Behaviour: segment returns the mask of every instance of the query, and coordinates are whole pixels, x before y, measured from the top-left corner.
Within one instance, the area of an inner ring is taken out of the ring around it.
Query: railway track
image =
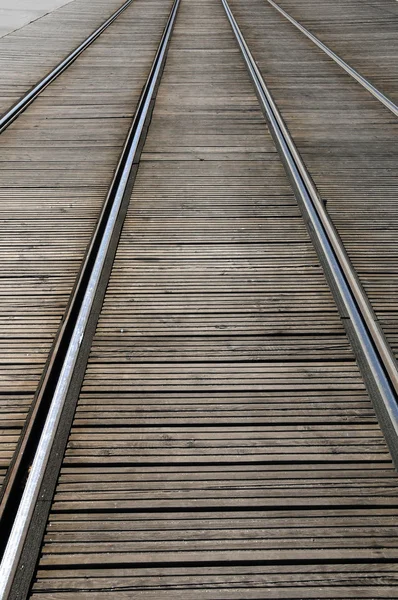
[[[94,11],[92,5],[85,0],[75,0],[72,6],[64,5],[21,28],[1,38],[0,43],[1,52],[0,57],[0,67],[2,75],[0,83],[0,114],[6,113],[12,105],[19,101],[21,97],[30,91],[44,77],[48,74],[99,27],[107,21],[123,4],[123,0],[97,0]]]
[[[57,79],[12,123],[14,112],[6,120],[10,126],[1,134],[1,215],[4,238],[8,241],[1,247],[2,270],[1,321],[2,392],[0,397],[1,423],[0,476],[4,478],[28,413],[36,403],[37,391],[49,354],[65,318],[70,298],[98,219],[143,86],[151,66],[168,15],[169,5],[161,1],[139,1],[132,3],[72,65]],[[134,58],[128,67],[122,66],[132,53]],[[85,87],[90,76],[90,87]]]
[[[232,0],[230,5],[239,22],[243,33],[250,41],[251,50],[271,89],[276,103],[312,178],[327,206],[328,212],[337,229],[348,254],[396,357],[397,353],[396,329],[398,297],[396,293],[398,280],[394,239],[396,235],[395,201],[398,185],[396,138],[397,125],[395,116],[319,49],[268,2],[257,1],[251,3],[251,12],[246,10],[243,2]],[[351,50],[340,54],[342,59],[355,58],[355,66],[364,68],[359,73],[370,77],[377,76],[390,100],[396,100],[394,69],[389,77],[374,66],[374,59],[363,52],[362,64],[358,65],[358,52]],[[347,29],[332,24],[330,37],[335,47],[335,39]],[[359,23],[374,18],[369,6],[358,18]],[[321,41],[329,39],[323,31]],[[300,20],[297,8],[294,16]],[[345,50],[340,41],[340,51]]]
[[[58,78],[95,40],[130,6],[133,0],[128,0],[117,10],[62,61],[47,74],[30,90],[6,112],[0,119],[0,134],[43,92],[45,88]]]
[[[266,68],[264,60],[271,43],[278,50],[279,27],[298,28],[267,1],[177,0],[173,3],[152,2],[156,20],[148,59],[133,83],[136,91],[145,71],[149,72],[103,205],[96,204],[97,226],[87,227],[81,249],[91,236],[88,252],[74,261],[81,266],[75,287],[61,283],[65,299],[57,308],[62,319],[47,364],[3,486],[0,529],[2,535],[1,598],[149,597],[236,598],[285,597],[326,598],[397,597],[397,480],[390,456],[397,463],[397,373],[393,332],[380,326],[380,304],[388,287],[384,283],[374,294],[357,263],[352,229],[336,213],[335,196],[323,192],[336,183],[335,171],[320,173],[302,139],[309,140],[314,153],[323,116],[321,85],[339,69],[338,97],[366,94],[365,108],[385,117],[377,122],[383,132],[393,125],[394,102],[363,81],[328,53],[310,55],[328,65],[316,90],[321,107],[303,135],[296,132],[297,113],[285,109],[298,102],[293,93],[283,100],[277,82],[284,91],[295,82],[277,51]],[[91,68],[90,55],[112,30],[136,22],[138,35],[147,5],[136,0],[99,39],[28,107],[1,136],[12,145],[23,121],[52,108],[57,85],[70,94],[74,68]],[[287,54],[303,43],[309,57],[315,42],[299,29],[290,39]],[[274,11],[273,37],[257,35],[270,11]],[[356,153],[343,169],[342,189],[358,158]],[[377,262],[390,267],[392,243]],[[388,190],[383,210],[394,215]]]
[[[332,5],[325,0],[318,2],[311,0],[299,4],[288,0],[278,0],[278,6],[283,9],[294,19],[307,28],[324,43],[330,47],[362,75],[393,101],[397,103],[398,97],[397,78],[398,70],[395,58],[397,49],[396,24],[398,17],[398,11],[396,2],[380,0],[372,0],[361,6],[355,1],[348,3],[343,0],[339,0]]]

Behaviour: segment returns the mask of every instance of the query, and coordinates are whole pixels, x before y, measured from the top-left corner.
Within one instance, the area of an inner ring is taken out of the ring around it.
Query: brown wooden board
[[[395,0],[373,0],[365,4],[359,0],[338,0],[332,3],[325,0],[282,0],[278,0],[278,4],[359,72],[396,103],[398,102],[398,7]]]

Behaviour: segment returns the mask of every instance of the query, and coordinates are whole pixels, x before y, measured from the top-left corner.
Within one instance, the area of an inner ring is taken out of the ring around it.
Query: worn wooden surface
[[[18,436],[36,389],[50,348],[61,319],[120,154],[140,92],[149,71],[171,4],[170,0],[136,0],[109,29],[2,134],[0,141],[0,215],[2,231],[0,253],[2,280],[0,295],[0,374],[1,382],[0,405],[0,469],[3,476],[11,458]]]
[[[58,9],[68,3],[76,0],[36,0],[34,4],[29,0],[20,0],[16,3],[9,0],[0,0],[0,14],[1,18],[0,25],[0,38],[12,32],[22,28],[32,22],[37,20]]]
[[[319,38],[354,68],[367,78],[379,89],[398,104],[398,5],[396,0],[373,0],[369,2],[363,2],[359,0],[336,0],[332,2],[325,0],[278,0],[278,4],[286,11]]]
[[[0,114],[4,113],[12,105],[60,62],[113,13],[123,4],[122,0],[74,0],[69,3],[12,33],[0,39]]]
[[[81,598],[398,598],[397,572],[398,480],[332,299],[265,123],[219,0],[182,0],[154,113],[98,327],[54,499],[32,595],[35,600]]]
[[[390,112],[264,0],[231,0],[231,6],[291,133],[324,200],[355,268],[391,345],[398,357],[398,217],[397,200],[398,188],[398,121]],[[390,70],[388,60],[383,67],[384,78],[397,86],[398,78],[395,69]],[[398,51],[393,44],[389,51],[398,58]],[[371,80],[378,67],[367,73]],[[363,17],[362,9],[358,8],[358,21]]]

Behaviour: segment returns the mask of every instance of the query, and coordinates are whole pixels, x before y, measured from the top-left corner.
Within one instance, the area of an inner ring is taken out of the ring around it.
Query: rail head
[[[270,130],[283,163],[327,279],[358,361],[365,384],[369,392],[396,466],[398,467],[398,367],[391,349],[379,325],[370,303],[315,186],[287,128],[230,8],[227,0],[221,0],[250,75]]]

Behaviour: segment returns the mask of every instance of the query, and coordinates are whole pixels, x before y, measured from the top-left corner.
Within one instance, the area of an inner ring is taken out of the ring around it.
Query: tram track
[[[124,4],[12,108],[2,117],[2,133],[0,145],[0,175],[1,217],[4,237],[0,250],[2,265],[2,277],[0,333],[2,387],[0,397],[0,481],[4,480],[30,413],[35,410],[35,395],[71,294],[104,201],[136,103],[156,49],[156,36],[161,34],[166,9],[151,2],[144,7],[142,2]],[[123,93],[107,93],[105,82],[113,87],[122,79],[126,82]],[[135,54],[131,67],[122,68],[123,57],[132,50]],[[139,31],[146,27],[154,39],[146,42]],[[85,91],[80,88],[90,72],[91,87]]]
[[[0,150],[2,160],[0,175],[1,214],[4,237],[1,248],[2,268],[1,318],[0,331],[2,388],[0,397],[1,415],[1,477],[6,479],[1,491],[3,497],[10,476],[9,465],[16,460],[16,451],[41,405],[39,390],[58,348],[58,339],[73,308],[71,297],[76,289],[76,280],[83,276],[82,267],[118,161],[126,135],[168,15],[168,4],[138,1],[129,6],[101,36],[10,125],[2,134]],[[108,93],[106,85],[118,86],[123,79],[123,91]],[[135,56],[127,67],[123,67],[124,57],[132,51]],[[90,89],[84,92],[84,83],[89,73],[91,77]],[[151,34],[147,42],[141,33],[142,28]]]
[[[0,85],[0,115],[4,116],[13,105],[21,101],[22,97],[34,88],[42,78],[46,76],[98,28],[115,12],[119,10],[123,2],[118,0],[98,0],[94,7],[85,0],[74,0],[73,6],[66,4],[0,39],[0,67],[2,74]]]
[[[393,101],[397,104],[397,71],[395,55],[397,50],[396,31],[398,16],[398,10],[395,2],[386,2],[379,0],[363,3],[353,0],[349,3],[340,0],[332,5],[327,2],[315,2],[311,0],[299,4],[293,0],[282,0],[278,5],[293,18],[324,42],[354,68]]]
[[[233,0],[232,7],[245,35],[250,32],[253,53],[260,69],[267,73],[270,88],[280,111],[311,176],[327,206],[328,212],[375,313],[378,325],[382,328],[396,358],[397,352],[395,333],[396,313],[396,286],[395,249],[392,240],[396,227],[394,196],[398,188],[398,173],[396,167],[396,121],[380,102],[376,102],[325,55],[319,51],[267,2],[253,0],[249,8],[240,2]],[[251,16],[254,12],[259,16],[255,24]],[[394,90],[394,71],[390,83],[390,88]]]
[[[226,1],[207,0],[200,16],[193,2],[183,1],[185,27],[193,16],[206,26],[195,30],[191,53],[209,26],[209,53],[219,45],[234,48],[219,9],[222,3],[254,85],[278,151],[304,218],[295,210],[289,187],[276,160],[270,136],[253,108],[235,121],[244,88],[244,106],[253,106],[245,74],[233,109],[223,106],[226,144],[219,137],[215,151],[209,136],[216,119],[208,103],[221,101],[211,89],[196,56],[192,74],[205,84],[207,118],[191,109],[191,95],[184,99],[175,91],[187,84],[178,76],[188,34],[179,29],[164,84],[160,77],[180,0],[174,4],[131,131],[135,146],[127,140],[122,159],[113,184],[126,183],[123,193],[110,191],[108,202],[119,196],[127,216],[120,219],[109,256],[104,248],[95,285],[89,285],[90,275],[82,276],[75,292],[75,309],[59,365],[69,363],[74,385],[55,374],[50,395],[57,383],[70,396],[68,414],[57,426],[63,403],[59,403],[46,450],[35,455],[46,455],[25,513],[14,521],[19,541],[8,544],[1,568],[8,573],[2,599],[28,591],[49,509],[53,534],[48,529],[39,566],[39,587],[33,587],[33,598],[46,596],[46,579],[61,569],[68,590],[74,590],[73,572],[82,572],[89,592],[98,586],[94,572],[143,564],[149,581],[153,570],[188,569],[194,561],[212,568],[263,562],[266,568],[274,561],[274,549],[260,546],[270,533],[265,512],[258,517],[264,522],[256,535],[262,543],[228,549],[228,539],[221,537],[222,546],[208,551],[196,540],[196,527],[206,528],[198,511],[211,511],[211,520],[235,510],[245,513],[243,528],[250,527],[250,511],[292,509],[283,518],[292,519],[288,527],[298,527],[304,522],[294,511],[307,511],[310,523],[319,508],[326,511],[322,526],[345,509],[341,519],[364,518],[367,504],[375,525],[391,513],[395,527],[394,473],[378,427],[369,412],[362,425],[359,405],[353,414],[341,407],[344,424],[333,424],[340,396],[367,398],[352,355],[345,356],[346,342],[315,255],[304,230],[306,222],[392,454],[397,461],[396,368],[392,354],[308,172]],[[249,360],[236,357],[236,342],[245,348],[248,327],[258,321],[267,332],[263,301],[272,323],[279,311],[267,303],[270,289],[292,297],[307,287],[311,305],[325,320],[328,352],[312,362],[302,356],[303,340],[317,348],[316,333],[311,337],[307,311],[298,303],[283,306],[279,331],[266,333],[284,357],[283,338],[290,331],[289,314],[298,322],[287,361],[267,358],[263,344]],[[98,517],[99,527],[107,529],[107,513],[118,520],[136,513],[143,529],[159,510],[165,511],[162,532],[173,519],[178,532],[186,519],[193,532],[169,541],[170,533],[152,540],[149,528],[141,538],[150,557],[148,562],[126,530],[120,540],[122,555],[112,556],[112,546],[120,543],[113,534],[79,532],[79,513],[88,522]],[[367,560],[376,571],[379,557],[353,532],[355,555],[345,545],[334,554],[327,533],[318,532],[326,546],[309,548],[303,564],[314,567],[318,559],[330,565],[336,560],[354,561],[359,572]],[[304,489],[303,496],[284,499],[285,491],[272,478],[264,484],[262,466],[290,479],[292,462],[295,469],[314,469],[318,495],[315,503],[302,475],[294,485]],[[274,272],[272,249],[266,271],[252,254],[262,258],[265,236],[274,247],[286,240],[301,249],[298,264]],[[287,415],[278,423],[277,408],[256,422],[254,411],[268,402],[282,410],[290,395],[304,408],[302,428]],[[85,325],[78,325],[77,313],[84,308],[83,295],[97,288],[99,276],[103,277],[94,313],[87,303],[88,337],[84,338]],[[228,160],[239,173],[236,207],[229,204]],[[278,561],[300,564],[297,539],[288,550],[278,549]],[[259,472],[260,488],[273,490],[270,496],[250,492],[250,467]],[[78,353],[80,343],[84,347],[77,374],[67,355],[73,345]],[[146,129],[154,103],[151,94],[160,84],[166,90],[159,96],[146,142]],[[266,182],[274,192],[255,204],[250,196]],[[311,405],[317,394],[328,401],[330,416]],[[232,54],[225,85],[233,87],[236,54]],[[104,242],[105,226],[98,225],[94,255]],[[185,328],[197,341],[203,338],[204,352],[180,332]],[[321,483],[339,473],[334,491]],[[393,545],[382,561],[396,561]],[[209,472],[228,486],[213,486]],[[374,496],[368,485],[372,478],[379,489]],[[137,130],[142,105],[148,111]],[[200,154],[205,147],[206,157],[192,161],[192,154]],[[36,473],[34,461],[25,491]],[[158,333],[147,332],[159,318]],[[234,159],[241,143],[241,165]],[[156,597],[168,597],[165,589],[158,589]],[[60,479],[56,478],[67,443]],[[61,531],[64,520],[71,519],[68,530]],[[120,589],[110,573],[111,589]],[[172,175],[162,167],[171,160]],[[145,413],[145,422],[136,422],[139,413]],[[216,42],[218,29],[223,32],[222,42]],[[230,305],[231,315],[226,318],[224,306]],[[249,316],[239,327],[242,311]],[[55,449],[49,454],[58,427]],[[139,166],[137,147],[144,157]],[[114,204],[115,223],[120,205]],[[195,476],[188,465],[197,464]],[[173,548],[183,556],[176,561]],[[247,406],[245,426],[240,425]],[[212,200],[206,203],[206,187]],[[16,572],[18,581],[10,590]],[[87,263],[96,264],[89,254]],[[312,597],[308,586],[305,597]]]
[[[339,56],[323,43],[307,29],[280,7],[277,3],[272,0],[266,0],[272,6],[309,39],[319,48],[324,52],[361,85],[397,117],[398,115],[398,107],[392,100],[387,97],[374,86],[364,77],[349,65]]]
[[[158,84],[164,63],[168,44],[179,3],[175,0],[143,91],[111,185],[87,253],[53,352],[35,404],[35,409],[11,470],[11,475],[7,480],[0,510],[1,525],[13,523],[4,553],[0,570],[0,579],[4,586],[0,591],[1,598],[7,596],[16,571],[29,526],[44,478],[51,449],[54,443],[56,433],[71,387],[80,385],[74,381],[80,363],[85,362],[83,356],[88,354],[87,331],[95,329],[94,305],[100,306],[112,262],[112,247],[114,254],[122,224],[128,198],[133,184],[134,166],[138,161],[145,129],[148,125]],[[20,479],[27,481],[20,497]],[[73,415],[73,408],[68,407],[68,412]],[[15,506],[18,505],[18,512],[14,515]]]
[[[116,11],[100,26],[92,33],[76,48],[63,60],[44,77],[16,103],[0,117],[0,134],[42,93],[44,89],[59,77],[94,41],[131,5],[134,0],[128,0]]]
[[[391,434],[389,445],[396,464],[398,464],[398,370],[396,361],[363,289],[324,205],[287,128],[229,7],[227,0],[222,1],[246,62],[273,136],[307,225],[332,290],[353,347],[357,348],[357,358],[362,368],[362,374],[372,395],[377,388],[381,394],[379,403],[374,395],[375,407],[388,439]],[[377,99],[386,106],[385,97],[377,95]],[[387,107],[391,110],[395,105],[391,104]]]

